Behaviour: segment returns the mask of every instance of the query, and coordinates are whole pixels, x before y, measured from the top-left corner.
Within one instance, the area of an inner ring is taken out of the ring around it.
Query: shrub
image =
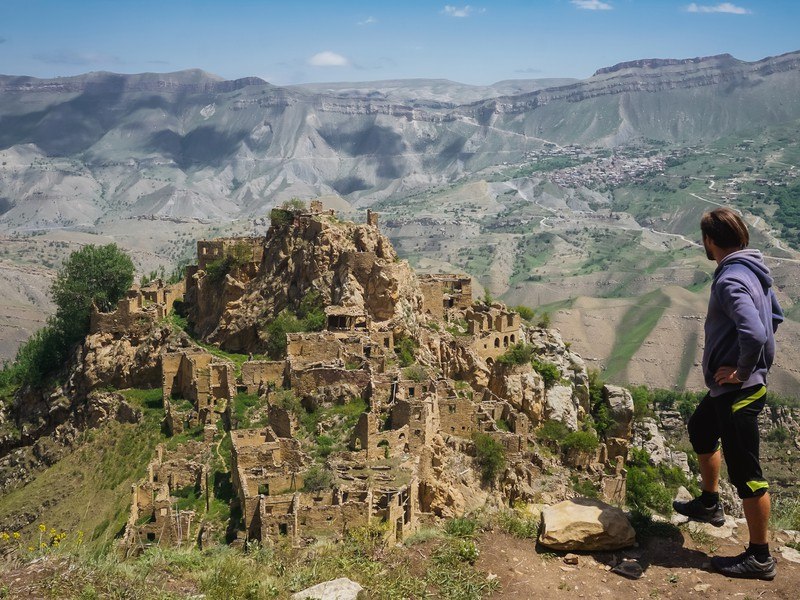
[[[534,310],[524,305],[519,305],[513,308],[520,316],[523,320],[528,321],[532,321],[536,314]]]
[[[541,440],[550,441],[561,443],[566,437],[570,433],[568,428],[563,422],[555,420],[549,420],[544,422],[541,428],[536,433],[536,437]]]
[[[286,354],[287,344],[286,333],[299,332],[303,331],[304,325],[295,314],[288,310],[285,310],[280,312],[272,322],[267,325],[265,329],[268,335],[266,343],[266,350],[268,355],[273,359],[278,360],[284,358]]]
[[[325,327],[325,316],[320,295],[315,291],[311,291],[301,302],[297,314],[288,309],[281,311],[264,329],[267,334],[266,351],[271,358],[278,360],[285,357],[287,346],[286,333],[292,333],[314,331],[319,331]]]
[[[591,481],[585,479],[581,479],[576,476],[572,476],[572,486],[574,491],[580,496],[588,498],[598,498],[599,494],[597,489]]]
[[[597,437],[593,432],[587,431],[575,431],[567,434],[562,443],[562,448],[566,451],[573,449],[582,452],[593,452],[599,445],[599,441]]]
[[[691,493],[699,493],[699,489],[695,481],[690,481],[680,469],[663,464],[655,467],[650,464],[650,457],[647,451],[632,447],[628,461],[627,489],[626,502],[632,509],[646,513],[651,510],[664,514],[670,514],[672,509],[671,504],[673,495],[680,485],[687,487]]]
[[[516,510],[503,510],[498,514],[497,518],[500,529],[517,538],[532,539],[537,537],[540,524],[540,520],[531,515],[525,515]]]
[[[416,361],[416,353],[418,346],[414,340],[410,338],[401,338],[395,345],[395,351],[402,367],[408,367]]]
[[[403,369],[403,374],[404,378],[418,383],[423,381],[427,378],[428,374],[425,368],[420,365],[416,364]]]
[[[505,451],[502,445],[487,434],[477,433],[472,436],[476,451],[476,460],[480,468],[482,479],[484,483],[493,483],[498,475],[505,467],[506,462]]]
[[[518,342],[510,347],[506,352],[497,358],[498,363],[509,365],[521,365],[530,362],[534,356],[535,352],[534,347],[523,342]]]
[[[447,534],[454,537],[467,538],[473,537],[477,529],[477,521],[474,519],[466,517],[457,517],[445,522],[444,529]]]
[[[253,256],[252,249],[249,245],[243,242],[239,242],[227,251],[225,255],[207,264],[206,269],[206,273],[211,281],[218,284],[223,281],[227,274],[235,272],[243,267],[252,260]]]
[[[647,387],[643,385],[638,385],[628,387],[632,397],[634,406],[634,420],[639,421],[646,417],[651,416],[652,412],[650,407],[651,395]]]
[[[532,363],[534,370],[541,375],[544,381],[545,388],[549,389],[557,382],[561,379],[561,374],[558,368],[555,364],[545,361],[533,360]]]
[[[766,441],[781,444],[785,443],[790,437],[790,432],[784,427],[780,426],[771,430],[765,437]]]
[[[593,407],[592,414],[592,418],[594,427],[598,434],[599,435],[605,435],[606,433],[615,422],[611,414],[609,406],[603,402]]]
[[[332,475],[330,471],[321,467],[314,465],[305,473],[303,485],[303,490],[307,492],[318,492],[330,488],[332,484]]]
[[[537,324],[539,328],[548,328],[551,323],[551,318],[549,313],[545,312],[540,315],[539,320]]]
[[[297,315],[304,323],[305,331],[322,331],[325,327],[326,321],[323,298],[318,290],[313,289],[306,293],[300,302],[297,311]]]
[[[626,502],[632,509],[642,511],[654,510],[662,514],[670,514],[672,509],[672,495],[666,487],[660,483],[655,475],[655,469],[635,467],[628,467],[627,480]]]

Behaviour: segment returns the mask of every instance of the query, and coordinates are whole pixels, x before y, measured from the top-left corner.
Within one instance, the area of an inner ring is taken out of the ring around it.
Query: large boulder
[[[578,430],[578,407],[577,403],[573,397],[573,390],[572,386],[560,385],[555,385],[547,390],[545,400],[545,415],[546,419],[561,421],[572,431]]]
[[[632,546],[635,542],[635,531],[622,510],[600,501],[586,498],[575,498],[542,509],[542,526],[539,541],[543,546],[556,550],[573,551],[592,551],[615,550]]]
[[[296,593],[292,595],[292,600],[357,600],[361,598],[366,598],[365,593],[361,585],[347,578],[340,578],[333,580],[321,583]]]

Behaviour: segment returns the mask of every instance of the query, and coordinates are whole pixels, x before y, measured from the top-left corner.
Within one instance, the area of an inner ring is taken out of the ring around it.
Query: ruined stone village
[[[275,209],[267,236],[197,241],[197,264],[187,269],[184,281],[169,286],[159,280],[131,290],[112,313],[93,312],[81,364],[68,385],[89,390],[100,381],[122,388],[160,384],[163,391],[163,427],[169,435],[197,434],[171,449],[160,444],[144,478],[133,487],[129,517],[121,545],[131,554],[153,545],[209,545],[226,537],[196,509],[181,509],[177,500],[188,492],[209,503],[212,460],[228,460],[233,494],[231,515],[241,516],[227,533],[229,544],[270,544],[282,538],[300,546],[320,537],[341,538],[351,527],[374,526],[389,540],[402,541],[424,523],[459,515],[488,503],[506,507],[517,501],[556,502],[575,495],[566,472],[591,482],[602,499],[619,505],[625,498],[625,461],[631,436],[633,408],[628,390],[607,385],[602,392],[614,422],[595,451],[543,452],[533,433],[549,420],[557,420],[574,432],[589,412],[588,375],[583,362],[554,331],[532,326],[501,303],[475,300],[470,277],[449,273],[417,275],[379,231],[379,215],[368,210],[365,223],[344,222],[318,201],[303,209]],[[285,359],[267,357],[268,324],[280,315],[295,314],[312,299],[323,318],[314,331],[285,333]],[[481,433],[502,445],[507,463],[495,482],[481,481],[473,435]],[[516,365],[500,358],[521,341],[534,347],[537,359],[556,366],[560,377],[548,383],[528,360]],[[165,324],[172,313],[181,313],[202,346]],[[236,398],[243,393],[254,400],[245,424],[236,409]],[[211,351],[215,348],[248,356],[239,366]],[[230,446],[220,443],[225,432],[230,432]]]

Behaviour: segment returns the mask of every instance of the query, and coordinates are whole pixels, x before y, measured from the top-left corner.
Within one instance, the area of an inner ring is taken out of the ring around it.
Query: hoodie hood
[[[744,249],[732,253],[728,255],[721,261],[714,274],[715,279],[727,268],[734,264],[740,264],[745,266],[756,275],[760,282],[765,293],[773,284],[773,279],[768,268],[764,263],[762,253],[756,249]]]

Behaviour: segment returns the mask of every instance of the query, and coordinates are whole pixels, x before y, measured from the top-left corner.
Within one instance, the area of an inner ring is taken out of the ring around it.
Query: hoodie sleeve
[[[738,339],[739,353],[737,368],[737,377],[744,382],[749,378],[767,341],[768,337],[765,327],[760,318],[759,312],[754,302],[747,285],[736,277],[722,277],[717,281],[716,289],[723,311],[735,324]]]

